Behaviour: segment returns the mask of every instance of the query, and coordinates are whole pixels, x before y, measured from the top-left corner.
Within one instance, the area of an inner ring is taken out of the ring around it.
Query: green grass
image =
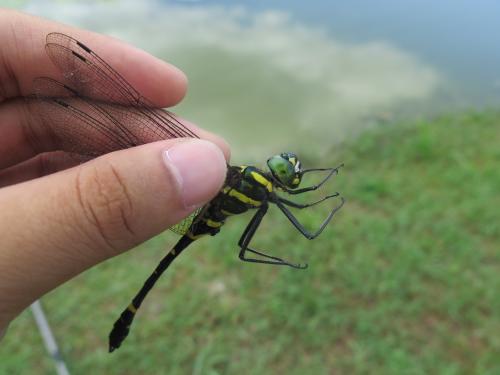
[[[300,237],[283,217],[275,213],[264,222],[258,246],[295,260],[307,259],[311,267],[305,271],[245,264],[238,262],[236,243],[248,217],[231,220],[219,236],[202,240],[183,254],[149,297],[139,314],[132,333],[121,349],[111,355],[107,355],[107,334],[114,320],[175,238],[171,233],[157,237],[140,248],[100,265],[45,297],[43,302],[72,374],[431,374],[500,374],[500,221],[500,114],[493,112],[471,112],[410,124],[400,124],[370,131],[331,153],[331,165],[344,160],[346,167],[334,183],[349,201],[320,238],[310,242]],[[0,374],[53,374],[53,369],[46,355],[30,314],[26,312],[13,322],[0,348]],[[329,207],[323,207],[302,216],[309,224],[320,221]]]

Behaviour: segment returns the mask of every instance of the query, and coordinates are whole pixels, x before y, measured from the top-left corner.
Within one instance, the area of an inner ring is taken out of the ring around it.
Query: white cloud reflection
[[[338,41],[321,29],[302,24],[283,12],[271,11],[254,13],[239,7],[203,6],[203,2],[193,5],[168,4],[151,1],[119,1],[78,4],[44,1],[32,1],[26,8],[29,12],[67,23],[120,37],[176,64],[186,71],[190,80],[190,89],[186,102],[179,107],[178,112],[205,127],[223,133],[235,147],[238,160],[245,154],[261,155],[263,147],[269,153],[282,149],[299,149],[306,138],[312,142],[322,142],[321,147],[326,149],[351,130],[365,126],[367,118],[395,110],[401,105],[430,98],[442,84],[436,71],[405,52],[382,41],[356,44]]]

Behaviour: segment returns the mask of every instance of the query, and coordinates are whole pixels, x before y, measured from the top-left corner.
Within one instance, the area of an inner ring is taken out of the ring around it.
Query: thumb
[[[63,282],[90,267],[135,246],[178,222],[195,208],[204,204],[214,197],[223,184],[226,172],[226,163],[222,151],[214,144],[208,141],[195,139],[173,139],[149,144],[126,150],[115,152],[62,172],[0,190],[0,236],[2,243],[0,254],[0,298],[3,306],[0,310],[0,326],[12,318],[34,300]]]

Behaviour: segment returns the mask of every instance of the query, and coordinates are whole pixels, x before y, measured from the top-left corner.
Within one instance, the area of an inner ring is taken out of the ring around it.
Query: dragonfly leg
[[[337,175],[338,174],[338,170],[344,166],[344,164],[342,164],[338,166],[333,168],[316,168],[304,170],[302,171],[302,175],[303,175],[310,172],[319,171],[330,171],[327,175],[327,176],[323,178],[324,179],[317,184],[299,189],[291,190],[293,189],[284,188],[283,190],[292,195],[300,194],[305,192],[317,190],[319,188],[330,179],[333,175]]]
[[[331,220],[335,214],[345,203],[345,199],[341,196],[341,203],[332,209],[330,213],[320,226],[316,231],[312,233],[307,230],[281,201],[277,200],[275,203],[295,227],[302,235],[308,239],[313,239],[317,237],[321,233]]]
[[[240,249],[239,258],[243,261],[255,263],[289,266],[293,268],[302,269],[307,268],[307,265],[295,264],[289,262],[277,257],[271,256],[256,250],[249,248],[248,246],[255,233],[267,211],[268,207],[267,205],[262,205],[253,217],[243,233],[238,243]],[[247,251],[267,259],[249,258],[244,255]]]
[[[281,197],[277,197],[276,199],[280,201],[282,203],[291,207],[302,209],[310,207],[318,204],[325,201],[326,200],[339,196],[338,192],[335,193],[327,196],[326,196],[319,200],[310,203],[302,204],[285,199]]]

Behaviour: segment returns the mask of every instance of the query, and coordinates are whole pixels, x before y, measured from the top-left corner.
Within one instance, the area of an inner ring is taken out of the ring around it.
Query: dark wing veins
[[[135,90],[132,85],[103,59],[82,43],[64,34],[52,33],[47,36],[46,51],[61,72],[65,82],[59,82],[50,78],[41,77],[34,80],[34,93],[35,103],[31,101],[32,107],[43,120],[43,125],[48,126],[51,132],[56,135],[56,146],[60,149],[94,157],[112,151],[164,139],[187,137],[199,138],[196,134],[184,125],[171,113],[156,108]]]

